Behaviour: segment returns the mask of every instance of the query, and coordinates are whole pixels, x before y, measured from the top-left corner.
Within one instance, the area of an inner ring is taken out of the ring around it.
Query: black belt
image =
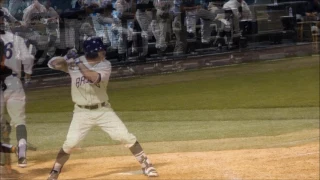
[[[105,106],[105,102],[99,104],[88,106],[90,105],[77,105],[78,107],[91,110],[98,109],[100,107]]]
[[[12,73],[12,76],[15,77],[17,76],[17,73]]]

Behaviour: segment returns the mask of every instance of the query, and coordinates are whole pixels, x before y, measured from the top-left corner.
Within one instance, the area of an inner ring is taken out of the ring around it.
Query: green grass
[[[304,59],[287,60],[276,62],[268,62],[258,63],[204,70],[179,73],[175,74],[154,76],[112,81],[110,82],[108,92],[112,106],[117,111],[146,111],[169,110],[193,110],[216,109],[255,108],[299,107],[319,107],[319,61],[315,56],[314,58]],[[55,88],[43,91],[33,91],[28,93],[28,100],[27,112],[68,112],[72,111],[73,107],[71,100],[69,87],[63,88]]]
[[[111,104],[131,132],[137,136],[140,142],[163,142],[217,139],[257,137],[266,136],[276,136],[291,133],[319,129],[319,57],[305,57],[265,62],[237,65],[238,66],[223,67],[162,75],[148,76],[114,80],[110,82],[108,92]],[[72,115],[73,105],[71,100],[69,87],[63,87],[32,91],[27,91],[28,132],[29,140],[43,150],[58,149],[64,141]],[[80,146],[96,146],[118,144],[110,140],[108,136],[98,128],[93,128]],[[275,143],[281,143],[285,140],[278,138]],[[202,147],[188,147],[191,151]],[[257,147],[267,146],[267,144],[261,143]],[[215,149],[203,145],[206,150]],[[228,148],[236,148],[239,146],[235,145]]]

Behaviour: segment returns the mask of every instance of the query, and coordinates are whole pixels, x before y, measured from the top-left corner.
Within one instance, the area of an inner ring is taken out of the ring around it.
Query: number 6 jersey
[[[10,32],[6,31],[5,34],[1,34],[0,36],[4,43],[4,52],[6,60],[4,65],[11,69],[12,69],[13,72],[17,73],[20,78],[21,76],[21,69],[22,63],[24,66],[24,72],[28,74],[32,74],[32,70],[34,58],[33,56],[29,51],[25,44],[24,39],[17,35],[15,35]]]

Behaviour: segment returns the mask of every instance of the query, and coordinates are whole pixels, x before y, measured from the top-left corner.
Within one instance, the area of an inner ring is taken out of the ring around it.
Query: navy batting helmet
[[[86,57],[92,58],[96,57],[99,51],[105,51],[105,48],[103,43],[102,38],[98,37],[90,37],[86,39],[83,44],[83,49]]]

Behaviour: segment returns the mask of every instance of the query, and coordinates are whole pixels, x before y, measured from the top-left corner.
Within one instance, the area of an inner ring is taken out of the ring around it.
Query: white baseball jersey
[[[75,104],[80,105],[94,105],[99,104],[104,102],[108,102],[107,87],[109,79],[111,72],[111,64],[109,61],[105,60],[93,66],[89,65],[87,60],[86,60],[85,56],[81,56],[80,59],[87,68],[94,71],[98,72],[101,76],[101,80],[98,84],[94,84],[87,80],[76,65],[72,66],[69,65],[68,70],[68,72],[71,77],[71,89],[72,99]],[[55,57],[48,62],[48,66],[53,69],[55,69],[50,65],[51,61],[55,61]]]
[[[13,34],[13,33],[6,31],[6,33],[0,35],[4,43],[5,56],[6,58],[5,65],[18,75],[18,77],[21,77],[21,67],[23,63],[24,67],[24,72],[28,74],[32,74],[32,70],[34,58],[32,54],[29,51],[25,44],[24,39],[19,36]]]
[[[242,9],[242,17],[243,15],[242,19],[252,19],[252,16],[251,11],[248,5],[247,4],[244,0],[240,3],[240,2],[237,1],[239,0],[230,0],[223,5],[223,9],[231,9],[235,15],[239,17],[240,16],[239,13],[238,9],[241,5]]]

